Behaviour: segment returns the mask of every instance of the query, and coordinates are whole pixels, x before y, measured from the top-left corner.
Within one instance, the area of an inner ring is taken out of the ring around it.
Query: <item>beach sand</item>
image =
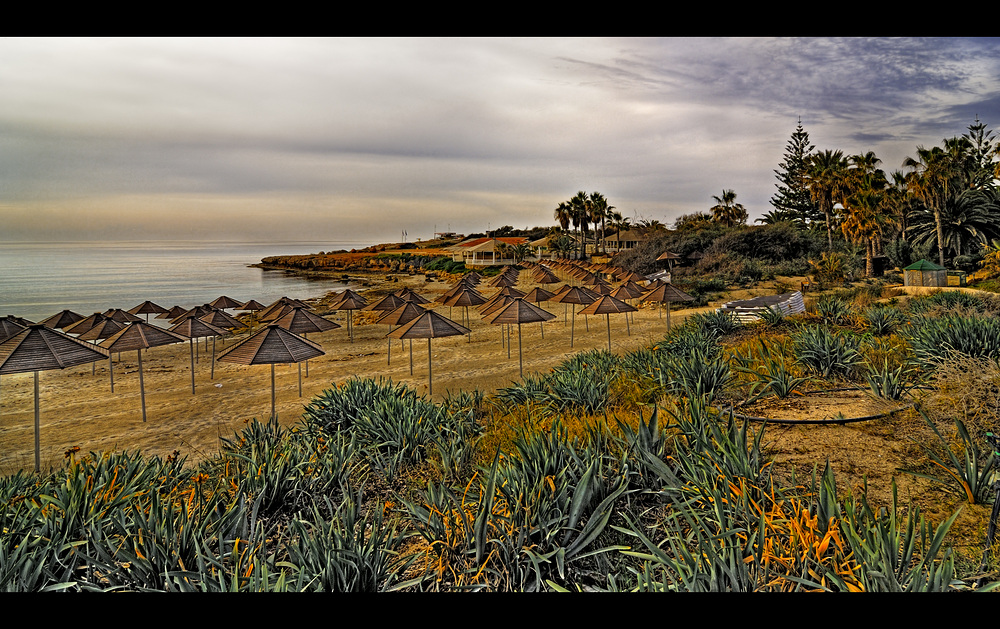
[[[271,411],[270,366],[244,366],[216,361],[212,379],[211,342],[201,339],[195,369],[195,391],[192,395],[189,343],[150,348],[142,354],[148,421],[142,422],[137,354],[133,351],[114,356],[114,394],[111,390],[107,360],[97,364],[95,375],[90,364],[62,370],[40,372],[40,449],[43,470],[61,465],[69,449],[78,447],[82,452],[137,451],[162,457],[178,451],[191,465],[216,454],[222,438],[230,438],[252,418],[266,419]],[[413,370],[410,374],[410,342],[392,341],[391,362],[387,364],[389,326],[359,320],[375,318],[373,313],[356,313],[353,344],[349,340],[344,312],[326,315],[343,327],[307,337],[321,344],[326,355],[303,364],[299,397],[299,365],[276,364],[276,405],[280,423],[294,425],[313,396],[352,377],[371,378],[385,377],[413,386],[421,395],[428,392],[428,341],[413,340]],[[511,353],[501,342],[501,327],[487,324],[475,309],[469,308],[471,336],[433,339],[433,400],[440,401],[451,392],[477,389],[489,393],[519,380],[517,328],[511,329]],[[565,321],[563,304],[540,304],[558,318],[543,324],[526,324],[521,327],[525,375],[547,372],[574,353],[608,346],[607,322],[604,316],[576,317],[573,348],[570,348],[571,325]],[[7,474],[34,468],[34,393],[32,373],[0,376],[0,473]],[[619,353],[660,340],[666,332],[666,318],[654,305],[635,312],[629,336],[624,315],[610,316],[612,351]],[[426,282],[423,275],[393,275],[395,282],[372,275],[372,287],[361,292],[369,302],[407,285],[431,300],[450,288],[457,276]],[[435,311],[460,323],[463,309],[437,305]],[[672,323],[708,308],[673,311]],[[243,337],[218,339],[217,355]],[[330,296],[315,301],[318,312],[324,313]],[[482,292],[488,297],[497,291],[482,284]]]

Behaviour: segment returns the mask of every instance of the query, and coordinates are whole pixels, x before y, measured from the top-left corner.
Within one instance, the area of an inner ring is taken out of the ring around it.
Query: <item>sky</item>
[[[516,228],[554,225],[554,209],[579,191],[604,193],[611,205],[634,221],[653,218],[671,226],[680,215],[709,209],[726,188],[734,191],[753,221],[771,209],[777,169],[799,120],[817,150],[874,151],[887,172],[901,169],[904,158],[964,132],[978,118],[1000,134],[1000,38],[537,38],[0,38],[0,241],[203,239],[245,241],[399,242],[430,239],[436,231],[481,232],[508,224]]]

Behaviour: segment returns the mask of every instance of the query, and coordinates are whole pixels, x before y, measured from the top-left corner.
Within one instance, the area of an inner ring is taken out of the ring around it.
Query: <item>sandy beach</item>
[[[216,361],[212,378],[211,343],[201,339],[194,371],[195,391],[192,395],[189,343],[151,348],[142,354],[148,421],[142,422],[137,354],[133,351],[114,356],[114,394],[111,390],[108,361],[90,365],[39,373],[42,470],[61,464],[71,447],[82,451],[139,450],[148,455],[165,456],[177,451],[192,464],[214,455],[222,438],[231,437],[250,418],[266,418],[270,413],[270,367],[244,366]],[[302,365],[301,396],[299,395],[299,365],[276,365],[276,411],[282,424],[296,424],[311,397],[352,377],[369,378],[384,377],[413,386],[421,395],[428,392],[428,341],[413,340],[413,370],[410,374],[410,342],[393,341],[389,357],[388,325],[372,323],[377,313],[355,311],[353,343],[349,341],[344,311],[325,315],[343,327],[308,338],[321,344],[326,355]],[[477,310],[469,309],[471,336],[433,339],[433,399],[440,400],[451,392],[477,389],[489,393],[519,380],[517,327],[511,331],[510,357],[501,340],[501,327],[486,323]],[[546,302],[540,304],[558,318],[544,324],[522,325],[521,332],[525,375],[550,370],[575,352],[608,347],[608,330],[605,316],[577,317],[574,328],[564,318],[566,306]],[[34,390],[31,372],[0,377],[0,474],[34,469]],[[653,305],[636,312],[628,333],[624,315],[610,316],[612,350],[619,353],[658,341],[666,331],[666,317]],[[406,285],[431,300],[450,288],[456,276],[426,281],[424,276],[394,274],[395,281],[386,282],[383,276],[371,275],[370,287],[361,292],[370,303]],[[461,322],[463,311],[438,305],[435,312]],[[326,313],[331,294],[312,301],[318,313]],[[217,355],[243,336],[216,340]],[[691,313],[706,310],[688,308],[671,314],[675,324]],[[483,286],[481,291],[488,297],[498,290]],[[528,282],[517,285],[522,291],[536,286]],[[570,349],[571,328],[575,339]]]

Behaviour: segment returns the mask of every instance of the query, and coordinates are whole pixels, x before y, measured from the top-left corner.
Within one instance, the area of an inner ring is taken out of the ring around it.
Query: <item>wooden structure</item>
[[[179,334],[165,330],[157,326],[141,321],[131,323],[112,336],[101,342],[100,346],[106,349],[109,353],[136,350],[138,362],[142,419],[145,424],[147,418],[144,388],[142,350],[157,346],[178,343],[188,339]]]
[[[273,323],[263,328],[253,335],[234,345],[218,356],[218,361],[247,365],[271,364],[272,409],[271,418],[276,417],[275,371],[274,364],[279,363],[296,363],[325,355],[319,344],[299,336]]]
[[[904,286],[948,287],[948,274],[945,268],[923,259],[903,269],[904,281]]]
[[[0,345],[0,374],[4,375],[17,373],[34,372],[34,419],[35,473],[40,472],[40,438],[39,371],[65,368],[98,361],[108,357],[105,350],[39,324],[32,324],[4,341]]]

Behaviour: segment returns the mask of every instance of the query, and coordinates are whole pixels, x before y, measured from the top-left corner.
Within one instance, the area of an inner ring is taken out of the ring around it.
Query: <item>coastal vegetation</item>
[[[600,349],[577,354],[548,373],[537,373],[490,394],[465,390],[434,403],[408,386],[385,379],[347,379],[312,399],[295,425],[255,419],[225,440],[219,455],[192,466],[181,457],[68,451],[65,466],[42,476],[20,473],[0,479],[0,589],[11,591],[471,591],[944,591],[995,588],[1000,570],[995,553],[985,553],[985,525],[993,495],[988,480],[998,461],[982,444],[984,432],[996,426],[1000,349],[962,343],[990,326],[998,305],[991,296],[945,293],[902,300],[869,291],[842,291],[810,307],[808,313],[746,325],[720,312],[692,316],[654,344],[618,355]],[[879,487],[822,459],[806,465],[777,461],[770,452],[776,426],[747,418],[769,405],[780,409],[808,392],[842,388],[865,390],[891,406],[870,430],[893,432],[909,443],[905,464]],[[909,500],[901,503],[897,483],[906,483]]]
[[[663,269],[662,252],[678,254],[672,280],[702,304],[731,287],[805,275],[826,291],[797,316],[768,311],[750,325],[719,311],[692,315],[665,335],[628,352],[593,350],[574,355],[546,373],[531,373],[494,391],[462,390],[435,401],[387,378],[347,378],[311,398],[295,423],[253,419],[223,440],[219,453],[197,462],[128,452],[66,452],[65,465],[40,476],[20,472],[0,478],[0,591],[932,591],[993,590],[1000,584],[1000,558],[987,539],[997,455],[986,445],[1000,418],[1000,299],[980,291],[903,297],[875,266],[898,267],[929,257],[979,270],[981,286],[1000,275],[1000,228],[993,133],[977,120],[968,133],[906,160],[907,173],[881,171],[876,155],[815,150],[799,124],[778,170],[773,209],[752,225],[734,190],[724,189],[709,209],[680,217],[670,229],[655,219],[628,220],[600,192],[580,192],[555,208],[555,228],[499,228],[490,235],[550,235],[550,249],[562,258],[606,253],[610,237],[631,229],[645,235],[637,245],[613,256],[614,263],[638,274]],[[261,265],[315,272],[458,273],[465,269],[437,242],[264,259]],[[851,430],[851,450],[843,460],[800,456],[776,445],[793,430],[815,441],[834,428]],[[829,394],[839,396],[839,411],[827,413],[807,408]],[[854,445],[854,439],[879,440],[886,452]],[[882,455],[900,462],[884,472]]]

